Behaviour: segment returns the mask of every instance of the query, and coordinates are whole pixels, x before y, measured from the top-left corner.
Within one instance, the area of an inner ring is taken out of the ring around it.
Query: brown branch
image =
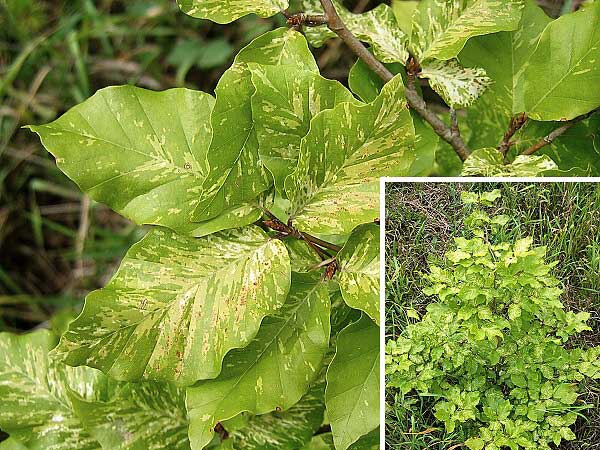
[[[335,244],[328,242],[296,229],[291,223],[286,224],[279,219],[272,213],[266,209],[263,208],[263,212],[269,219],[261,222],[265,226],[279,233],[284,236],[290,236],[296,239],[305,241],[311,248],[319,247],[319,250],[315,249],[320,256],[325,259],[330,258],[330,255],[323,251],[323,249],[328,249],[337,252],[341,251],[341,247]]]
[[[515,134],[524,126],[528,119],[525,113],[521,113],[516,116],[511,117],[509,124],[508,130],[504,135],[503,139],[497,148],[500,153],[506,158],[507,153],[512,145],[512,139]]]
[[[314,15],[302,13],[291,14],[286,11],[282,11],[283,15],[286,17],[288,26],[300,29],[304,26],[317,26],[324,25],[328,23],[327,17],[324,15]]]
[[[343,22],[336,10],[331,0],[321,0],[322,5],[327,19],[327,24],[328,28],[341,38],[351,50],[365,62],[380,78],[386,82],[390,81],[395,76],[381,62],[376,59],[373,55],[348,29]]]
[[[436,134],[449,144],[450,144],[462,161],[464,161],[470,156],[470,151],[460,134],[455,135],[447,124],[440,119],[436,114],[429,109],[425,101],[419,94],[414,81],[406,84],[405,95],[409,104],[432,128]]]
[[[331,0],[320,0],[328,20],[327,23],[328,28],[344,41],[349,48],[361,59],[366,63],[368,67],[386,83],[390,81],[395,75],[387,69],[384,64],[377,60],[374,56],[353,34],[345,25],[336,10]],[[411,108],[417,112],[433,129],[441,138],[451,145],[462,161],[466,160],[470,154],[470,151],[460,135],[453,132],[450,127],[443,122],[438,116],[429,109],[426,103],[416,90],[413,82],[408,82],[405,90],[405,94],[407,101]]]
[[[454,136],[461,134],[460,133],[460,131],[458,122],[457,113],[455,109],[451,108],[450,111],[451,126],[451,130]]]
[[[544,147],[551,144],[558,138],[564,134],[570,129],[578,123],[588,118],[594,114],[600,112],[600,108],[596,108],[598,109],[593,110],[588,113],[566,122],[560,127],[556,129],[543,138],[538,142],[526,150],[521,154],[526,155],[531,155],[535,153]]]

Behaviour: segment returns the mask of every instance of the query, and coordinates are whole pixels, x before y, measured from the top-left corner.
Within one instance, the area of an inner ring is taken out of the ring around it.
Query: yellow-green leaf
[[[107,286],[88,295],[82,314],[69,326],[57,349],[69,365],[86,365],[100,369],[115,379],[126,381],[144,379],[172,381],[180,385],[190,385],[201,379],[213,378],[219,374],[223,357],[231,349],[247,345],[256,334],[264,316],[274,313],[285,302],[290,282],[290,263],[286,248],[279,240],[272,240],[259,228],[247,227],[219,233],[198,239],[184,237],[165,230],[155,229],[129,250],[116,274]]]

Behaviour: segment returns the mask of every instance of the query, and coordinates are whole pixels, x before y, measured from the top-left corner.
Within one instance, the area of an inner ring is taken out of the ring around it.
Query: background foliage
[[[598,234],[598,221],[600,214],[600,187],[591,183],[561,184],[538,184],[508,183],[495,185],[458,183],[446,184],[421,183],[403,184],[387,184],[386,198],[386,338],[396,338],[416,311],[421,315],[430,299],[422,293],[421,275],[428,272],[428,262],[440,264],[443,255],[453,243],[452,238],[465,235],[462,223],[469,210],[460,201],[460,191],[471,190],[480,192],[500,188],[504,194],[494,212],[511,215],[513,219],[505,230],[507,240],[512,241],[528,235],[533,236],[535,245],[548,245],[548,260],[560,260],[553,274],[564,283],[565,293],[561,299],[569,310],[576,311],[585,310],[591,313],[590,325],[594,331],[581,334],[577,343],[586,346],[598,345],[600,341],[598,314],[600,307],[599,297],[600,241]],[[391,447],[401,449],[434,448],[447,449],[464,441],[464,437],[438,429],[427,399],[421,398],[419,406],[408,414],[400,399],[388,393],[386,431],[388,443]],[[596,448],[600,431],[600,388],[596,382],[585,385],[585,401],[597,405],[577,421],[575,428],[577,441],[561,444],[561,449]]]

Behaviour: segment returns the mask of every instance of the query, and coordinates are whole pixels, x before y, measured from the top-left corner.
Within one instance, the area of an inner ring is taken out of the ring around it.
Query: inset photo
[[[550,450],[600,449],[600,185],[590,182],[482,182],[425,182],[386,182],[385,187],[385,379],[386,449]]]

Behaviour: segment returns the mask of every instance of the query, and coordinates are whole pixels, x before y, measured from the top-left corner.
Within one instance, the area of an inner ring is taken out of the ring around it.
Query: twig
[[[451,130],[454,136],[461,134],[460,133],[459,126],[458,122],[457,113],[455,109],[451,108],[450,110],[451,126]]]
[[[525,113],[521,113],[516,116],[511,117],[509,124],[509,127],[506,133],[505,133],[502,141],[497,148],[502,154],[506,158],[509,150],[513,143],[511,141],[514,135],[524,126],[528,119]]]
[[[331,0],[320,0],[327,18],[327,25],[329,29],[338,35],[354,53],[368,65],[371,70],[387,83],[394,77],[394,74],[387,69],[348,29],[343,22],[336,10]],[[460,134],[454,134],[450,128],[434,113],[429,109],[426,103],[417,91],[414,82],[408,82],[405,90],[405,94],[408,104],[426,121],[441,138],[451,145],[462,161],[466,160],[470,154],[470,150],[463,140]]]
[[[426,102],[418,93],[415,86],[415,82],[406,84],[405,95],[409,104],[432,128],[443,140],[449,143],[463,162],[470,156],[470,151],[460,134],[455,135],[449,127],[434,113],[428,108]]]
[[[588,113],[566,122],[560,127],[556,129],[529,148],[522,153],[524,155],[531,155],[535,153],[544,147],[551,144],[558,138],[564,134],[570,129],[578,123],[588,118],[594,114],[600,112],[600,108],[596,108],[598,109],[593,110]]]
[[[83,253],[89,229],[89,217],[91,202],[89,195],[84,195],[81,200],[80,221],[79,226],[75,240],[75,251],[77,258],[75,276],[78,281],[84,277],[84,268]]]
[[[284,16],[286,17],[288,26],[295,27],[293,28],[301,29],[303,25],[310,26],[318,26],[327,24],[327,17],[324,15],[313,15],[302,13],[290,14],[286,11],[283,11]]]
[[[341,251],[341,247],[313,236],[307,233],[299,231],[290,223],[286,224],[279,219],[267,209],[263,208],[263,213],[270,219],[262,222],[265,226],[284,235],[293,237],[299,240],[303,240],[312,247],[314,245],[337,252]],[[331,257],[325,251],[326,258]]]

